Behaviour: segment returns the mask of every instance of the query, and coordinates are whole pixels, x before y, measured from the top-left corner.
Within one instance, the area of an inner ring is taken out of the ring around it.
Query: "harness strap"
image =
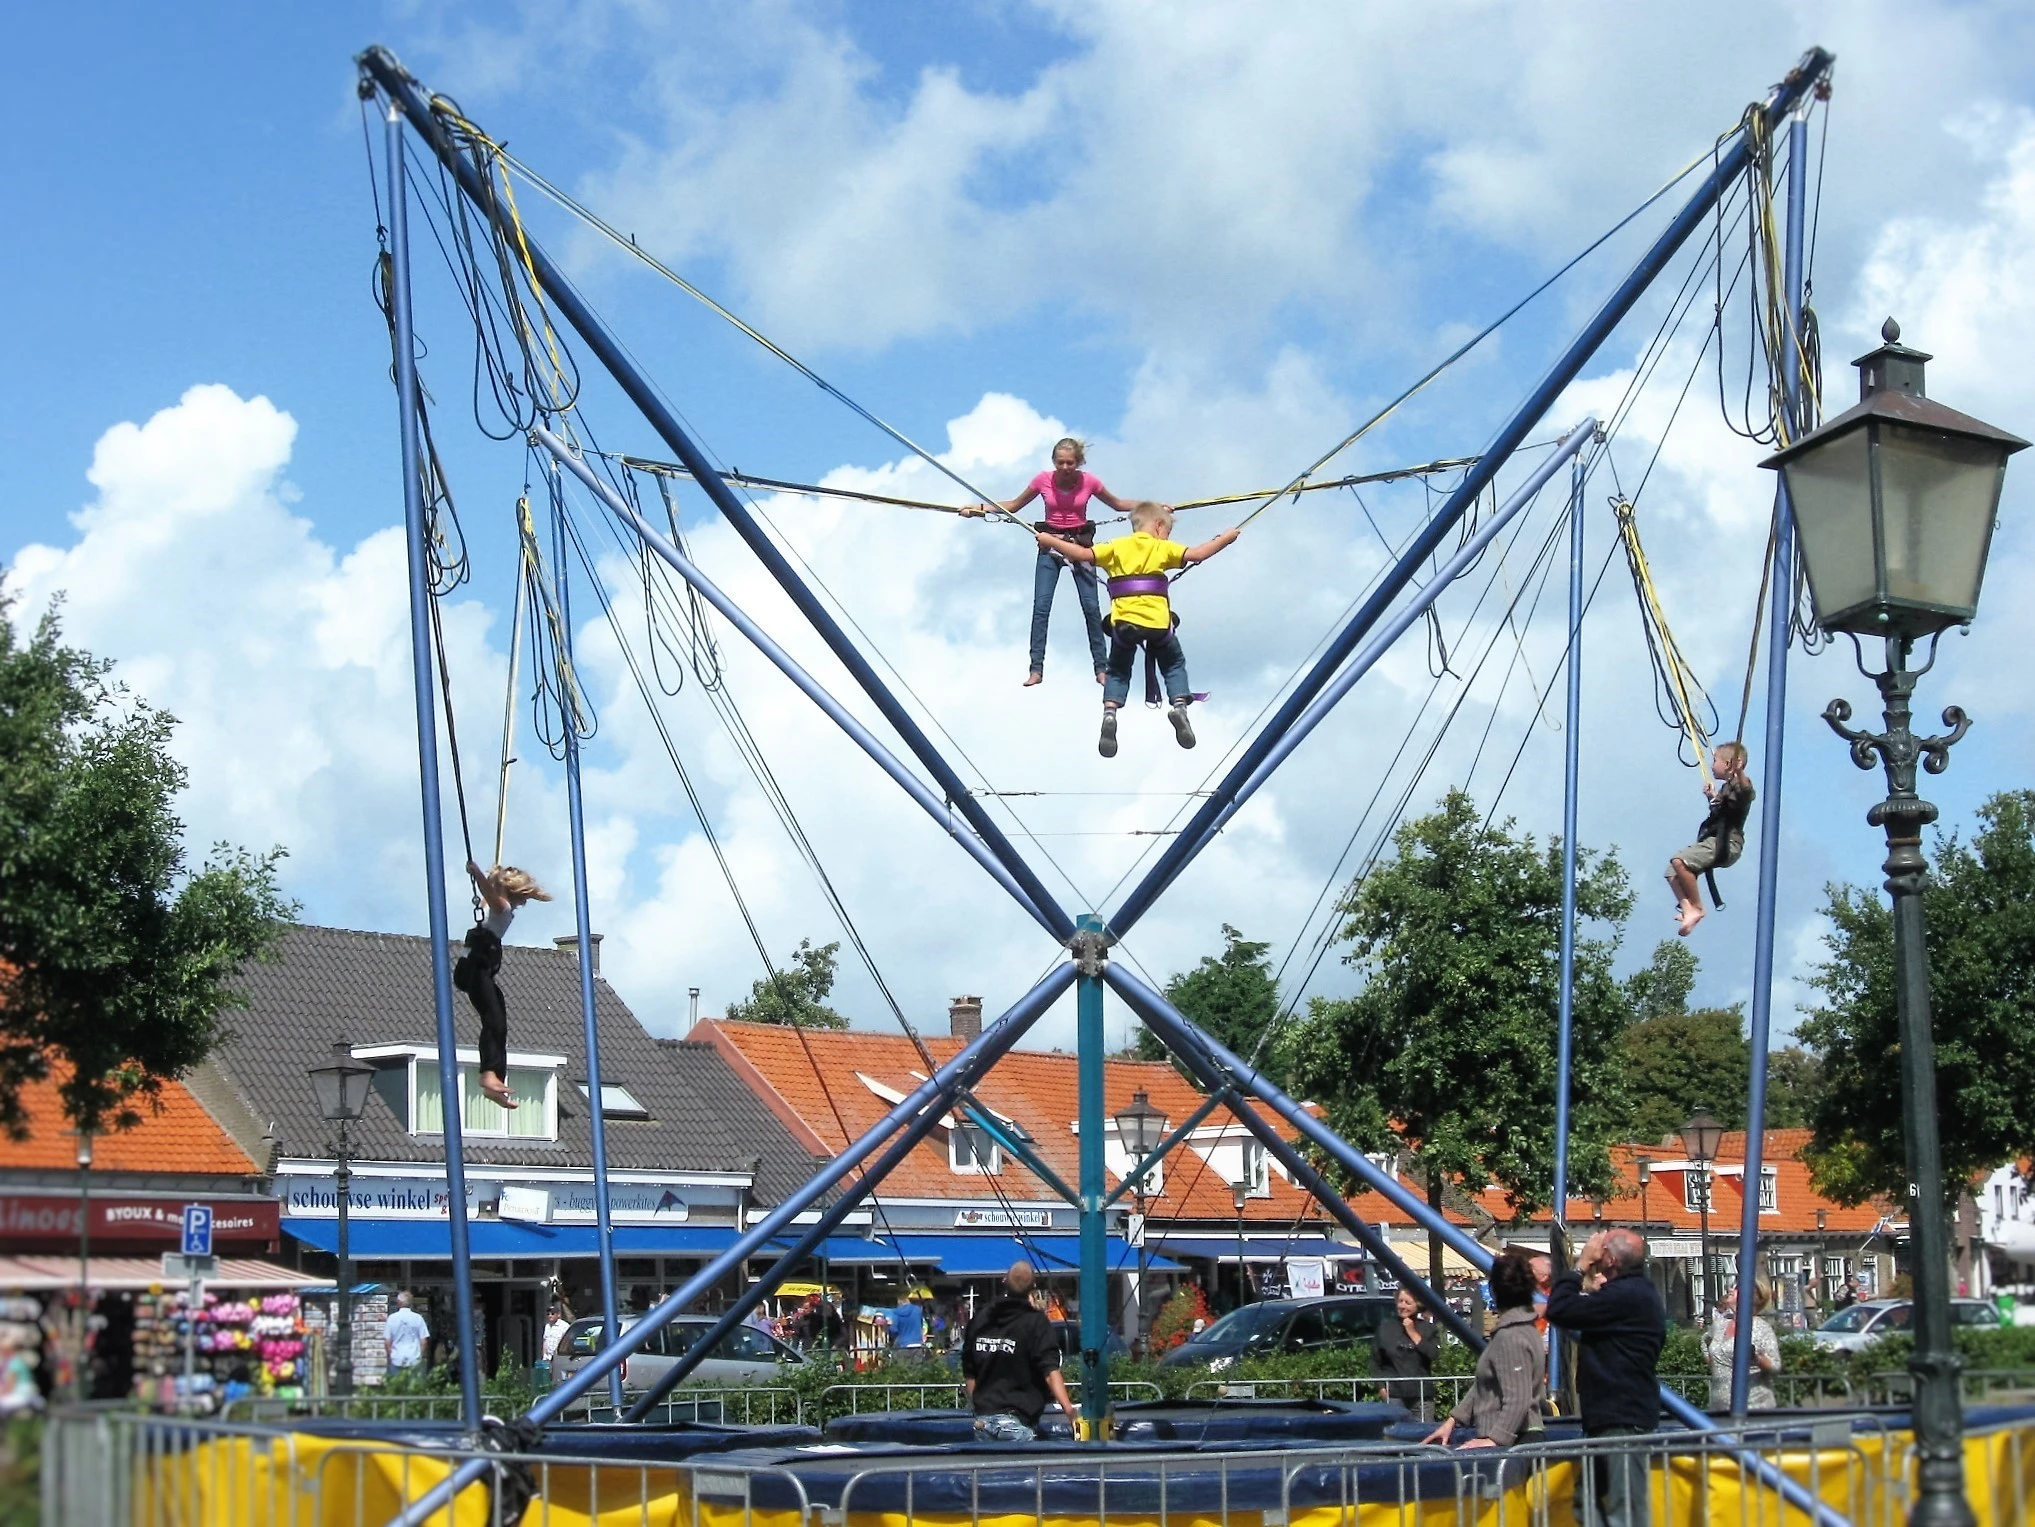
[[[1117,577],[1107,580],[1107,588],[1112,599],[1147,595],[1168,596],[1170,588],[1169,580],[1162,574],[1144,574]]]
[[[1715,875],[1715,868],[1704,871],[1704,877],[1713,903],[1716,909],[1721,911],[1725,908],[1725,903],[1719,891]]]

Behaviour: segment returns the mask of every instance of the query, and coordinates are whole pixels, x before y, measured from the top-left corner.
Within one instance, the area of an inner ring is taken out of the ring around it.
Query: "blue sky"
[[[291,887],[313,920],[405,930],[422,927],[386,338],[367,291],[375,230],[351,54],[377,39],[535,165],[991,491],[1014,492],[1066,429],[1093,440],[1092,466],[1120,492],[1185,498],[1284,478],[1703,151],[1813,41],[1839,52],[1815,272],[1834,400],[1887,310],[1899,312],[1945,400],[2028,434],[2035,156],[2028,17],[2012,5],[1740,5],[1712,9],[1288,6],[1272,21],[1227,5],[650,5],[571,5],[41,9],[23,22],[5,253],[16,365],[7,368],[6,560],[26,618],[66,590],[71,633],[181,718],[192,840],[289,845]],[[780,502],[771,515],[1001,789],[1153,792],[1040,801],[1019,809],[1085,893],[1104,889],[1255,714],[1376,564],[1348,499],[1266,514],[1181,599],[1197,686],[1214,690],[1194,756],[1135,714],[1114,767],[1093,757],[1094,702],[1063,593],[1045,688],[1019,691],[1030,553],[990,527]],[[889,977],[922,1022],[963,989],[1008,1002],[1052,955],[950,849],[746,654],[730,651],[731,682]],[[712,1012],[759,972],[603,631],[585,627],[583,653],[605,729],[588,756],[595,915],[622,991],[656,1027],[678,1023],[689,984]],[[530,220],[723,462],[772,476],[867,482],[946,497],[934,475],[703,311],[531,201]],[[1384,664],[1131,942],[1158,976],[1211,948],[1225,919],[1286,951],[1428,682],[1413,646]],[[1771,489],[1757,450],[1723,431],[1711,381],[1669,434],[1641,512],[1679,631],[1719,695],[1736,692]],[[416,252],[425,375],[476,558],[448,625],[479,818],[490,816],[521,451],[482,439],[469,406],[470,339],[422,228]],[[1648,702],[1630,600],[1615,571],[1589,626],[1583,838],[1617,845],[1638,890],[1629,961],[1669,927],[1656,865],[1690,832],[1701,806]],[[1782,903],[1783,1021],[1815,950],[1821,882],[1874,879],[1879,851],[1860,817],[1876,793],[1814,719],[1829,695],[1870,693],[1840,653],[1794,663]],[[2012,474],[1985,612],[1923,696],[1967,704],[1980,723],[1932,791],[1955,823],[1989,790],[2028,784],[2029,704],[2009,665],[2032,636],[2025,481]],[[1353,470],[1475,450],[1666,214],[1633,226],[1350,457]],[[774,951],[839,933],[696,694],[668,708]],[[526,737],[509,854],[565,884],[557,772]],[[1488,754],[1511,756],[1559,643],[1558,588],[1523,627],[1518,678],[1497,700]],[[1749,985],[1751,874],[1701,935],[1705,997],[1739,1001]],[[703,563],[784,632],[791,614],[700,502],[686,505]],[[1615,397],[1666,299],[1661,292],[1611,341],[1544,433]],[[1560,736],[1537,730],[1503,806],[1537,834],[1558,822]],[[1413,804],[1466,775],[1496,690],[1476,689]],[[1622,471],[1651,453],[1688,357],[1666,365],[1616,448]],[[606,444],[656,454],[656,441],[597,378],[586,415]],[[1394,536],[1416,523],[1418,488],[1366,500]],[[878,1021],[868,980],[846,971],[844,1003]],[[531,938],[565,930],[564,901],[526,920]],[[1503,772],[1484,757],[1469,780],[1483,799]]]

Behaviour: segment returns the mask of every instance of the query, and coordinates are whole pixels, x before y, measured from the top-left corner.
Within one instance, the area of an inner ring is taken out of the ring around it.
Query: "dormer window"
[[[988,1132],[973,1124],[958,1120],[948,1130],[948,1145],[951,1171],[961,1174],[999,1174],[1001,1169],[1001,1149]]]
[[[601,1089],[601,1106],[603,1118],[608,1120],[647,1121],[651,1116],[648,1108],[623,1086],[604,1083]],[[589,1086],[584,1080],[574,1084],[582,1099],[590,1098]]]
[[[478,1051],[461,1047],[457,1052],[461,1129],[465,1137],[553,1142],[557,1139],[558,1083],[568,1056],[510,1051],[506,1084],[521,1106],[512,1111],[501,1108],[480,1091]],[[405,1044],[355,1047],[354,1058],[404,1070],[408,1133],[417,1136],[443,1135],[446,1108],[436,1047]]]

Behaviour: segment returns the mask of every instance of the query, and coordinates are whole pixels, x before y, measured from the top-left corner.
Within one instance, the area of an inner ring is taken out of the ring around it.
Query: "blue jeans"
[[[1035,1440],[1035,1430],[1015,1414],[1008,1411],[976,1416],[973,1423],[974,1435],[977,1441],[1026,1442]]]
[[[1054,553],[1040,549],[1037,554],[1030,646],[1030,672],[1043,673],[1050,613],[1055,593],[1058,575],[1062,568],[1070,569],[1085,621],[1093,668],[1099,671],[1104,667],[1105,658],[1097,575],[1093,564],[1066,562]]]
[[[1134,639],[1125,639],[1120,633],[1125,630],[1139,630],[1143,628],[1117,627],[1111,641],[1105,668],[1104,700],[1106,704],[1122,705],[1128,697],[1134,668],[1141,643]],[[1188,698],[1190,691],[1184,653],[1176,633],[1169,631],[1151,641],[1151,651],[1159,667],[1168,699],[1177,703]]]

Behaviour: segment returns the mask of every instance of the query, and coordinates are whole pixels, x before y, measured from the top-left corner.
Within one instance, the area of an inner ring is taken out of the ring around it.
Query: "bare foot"
[[[483,1072],[479,1078],[479,1086],[484,1095],[506,1110],[515,1110],[519,1105],[503,1080],[491,1073]]]
[[[1030,673],[1024,682],[1023,687],[1031,687],[1039,685],[1042,681],[1042,673],[1034,671]]]
[[[1680,911],[1679,918],[1678,935],[1685,937],[1703,920],[1706,914],[1703,908],[1698,905],[1684,904]]]

